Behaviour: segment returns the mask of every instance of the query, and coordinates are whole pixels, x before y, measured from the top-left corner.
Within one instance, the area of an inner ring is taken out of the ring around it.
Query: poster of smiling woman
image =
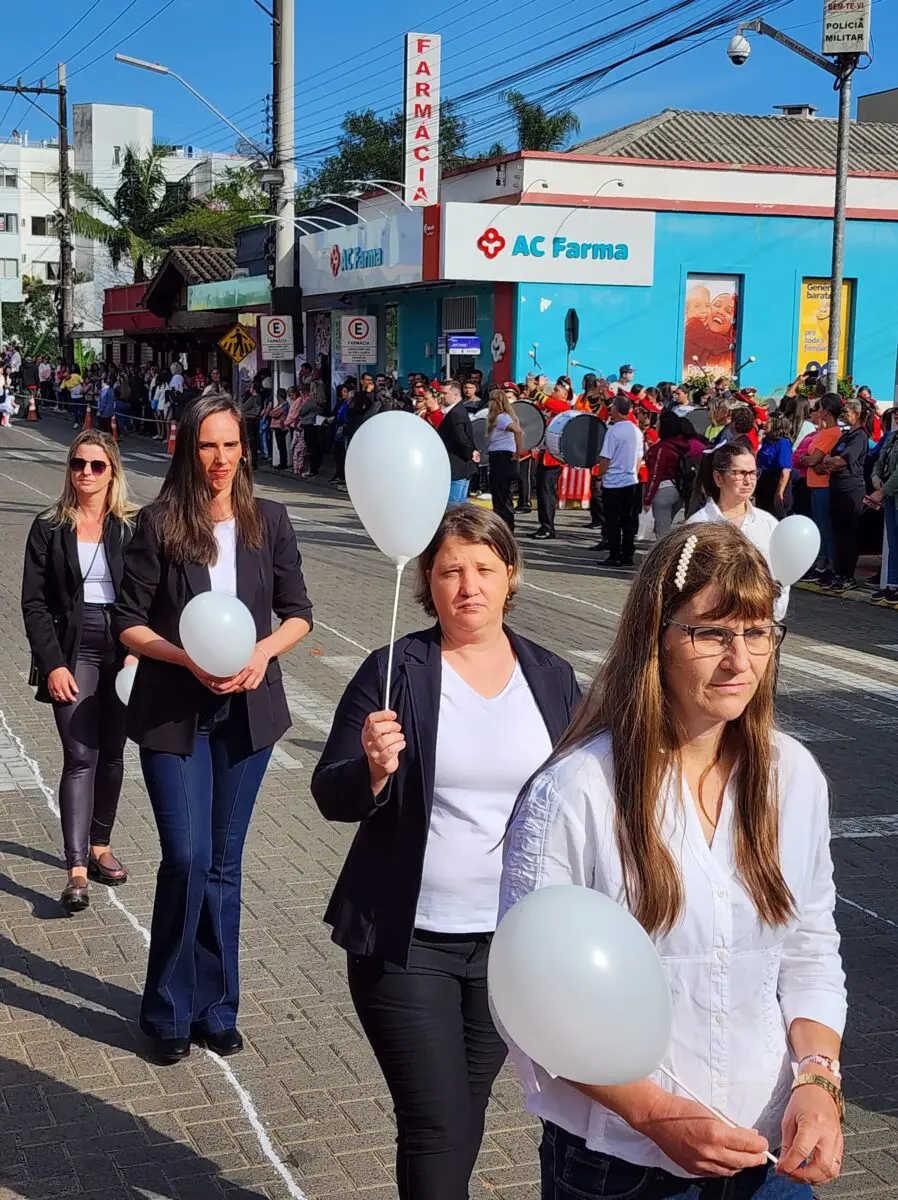
[[[710,375],[715,378],[735,376],[739,285],[738,277],[689,274],[686,283],[683,370],[685,379],[699,375]]]

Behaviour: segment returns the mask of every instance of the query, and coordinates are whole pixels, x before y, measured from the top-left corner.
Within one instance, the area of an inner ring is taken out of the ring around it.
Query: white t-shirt
[[[496,927],[504,834],[520,788],[550,753],[552,740],[518,662],[506,687],[497,696],[486,699],[463,680],[443,658],[432,811],[415,922],[417,928],[441,933],[491,933]]]
[[[510,429],[514,419],[507,413],[499,413],[489,439],[488,452],[513,452],[517,449],[514,434]]]
[[[770,565],[770,546],[772,535],[778,524],[777,519],[771,514],[749,503],[747,514],[740,528],[742,533],[761,553]],[[727,520],[713,499],[709,499],[704,507],[689,518],[689,523],[712,522],[723,522]],[[783,621],[788,610],[790,587],[781,587],[781,593],[774,603],[774,620]]]
[[[38,368],[39,378],[41,382],[46,382],[52,377],[52,366],[48,363],[39,363]]]
[[[612,489],[635,485],[638,481],[638,470],[643,457],[643,436],[639,427],[629,420],[624,419],[610,424],[601,449],[601,458],[610,460],[610,464],[602,480],[603,487]]]
[[[77,544],[80,569],[84,580],[83,598],[86,604],[107,605],[115,602],[115,591],[103,544],[84,542],[79,540]]]
[[[236,522],[234,518],[228,521],[216,522],[214,529],[215,537],[218,544],[218,558],[215,564],[209,567],[211,591],[228,594],[236,596]]]

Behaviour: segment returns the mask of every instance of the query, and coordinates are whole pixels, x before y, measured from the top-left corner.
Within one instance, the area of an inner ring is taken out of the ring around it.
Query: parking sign
[[[377,318],[369,316],[343,316],[341,320],[342,349],[341,355],[344,364],[369,365],[377,363]]]
[[[293,320],[291,316],[264,316],[259,318],[261,357],[267,362],[283,361],[293,361],[294,354]]]

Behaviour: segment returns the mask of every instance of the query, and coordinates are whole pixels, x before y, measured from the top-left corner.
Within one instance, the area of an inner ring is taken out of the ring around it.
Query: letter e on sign
[[[294,356],[293,317],[272,315],[260,317],[259,324],[261,357],[267,362],[292,361]]]
[[[341,317],[341,358],[343,364],[366,365],[375,366],[378,358],[377,341],[377,321],[375,317],[355,315]]]

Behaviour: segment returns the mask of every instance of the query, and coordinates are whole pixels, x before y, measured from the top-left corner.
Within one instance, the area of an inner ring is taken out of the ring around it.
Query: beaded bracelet
[[[798,1065],[798,1073],[801,1074],[809,1064],[814,1064],[820,1066],[829,1071],[840,1084],[841,1082],[841,1065],[839,1060],[825,1055],[817,1054],[813,1054],[802,1057]]]

